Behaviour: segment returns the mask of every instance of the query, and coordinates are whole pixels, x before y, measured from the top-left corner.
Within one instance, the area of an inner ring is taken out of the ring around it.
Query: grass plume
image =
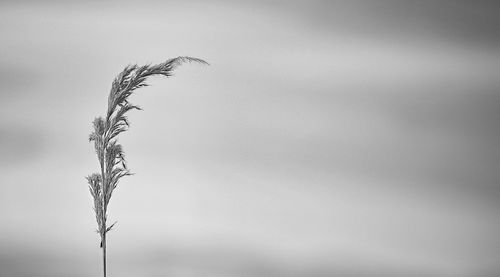
[[[99,233],[101,241],[100,246],[103,251],[103,267],[104,277],[106,277],[106,234],[111,231],[116,222],[107,227],[107,208],[113,192],[122,177],[132,175],[127,166],[122,145],[118,143],[118,135],[129,129],[129,122],[126,114],[132,110],[141,110],[141,108],[129,102],[129,97],[139,88],[147,86],[146,80],[149,76],[160,75],[167,77],[171,76],[174,69],[182,64],[193,62],[204,64],[209,64],[201,59],[189,57],[177,57],[155,65],[146,65],[142,66],[134,65],[129,65],[114,79],[108,99],[108,107],[104,117],[97,117],[93,122],[93,129],[89,136],[89,141],[94,143],[94,147],[96,152],[100,167],[100,172],[92,174],[86,177],[89,185],[89,189],[94,201],[94,209],[98,228],[96,233]]]

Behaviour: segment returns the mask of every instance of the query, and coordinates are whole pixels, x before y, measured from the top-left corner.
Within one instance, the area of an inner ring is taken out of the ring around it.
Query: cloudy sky
[[[0,9],[0,276],[100,276],[101,258],[91,200],[84,176],[99,170],[95,154],[87,139],[93,118],[104,113],[112,79],[129,63],[157,63],[182,54],[206,59],[211,66],[187,65],[180,67],[172,78],[154,78],[131,99],[145,110],[130,115],[131,129],[120,138],[135,176],[122,180],[110,203],[108,220],[118,222],[108,241],[108,276],[498,276],[500,272],[500,55],[500,5],[493,1],[353,1],[145,1],[140,3],[121,1],[2,1]]]

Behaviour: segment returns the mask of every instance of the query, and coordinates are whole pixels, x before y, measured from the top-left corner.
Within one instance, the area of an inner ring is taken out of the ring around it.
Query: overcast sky
[[[158,63],[181,54],[205,59],[211,66],[188,64],[179,68],[171,78],[154,78],[131,99],[145,110],[130,114],[131,128],[121,138],[133,176],[123,180],[111,199],[108,220],[119,222],[108,238],[108,272],[110,276],[363,276],[495,276],[500,274],[500,90],[500,5],[493,1],[363,1],[232,1],[153,1],[147,2],[5,1],[0,3],[0,276],[98,276],[101,272],[101,256],[91,198],[84,177],[99,170],[92,144],[87,140],[93,118],[104,113],[112,79],[129,63]]]

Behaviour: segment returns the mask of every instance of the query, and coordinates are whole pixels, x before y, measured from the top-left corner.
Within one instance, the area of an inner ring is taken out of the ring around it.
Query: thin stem
[[[106,277],[106,224],[106,205],[105,201],[106,193],[106,186],[107,188],[106,182],[106,178],[104,169],[105,165],[104,166],[105,160],[105,148],[103,144],[102,149],[103,149],[102,154],[101,170],[102,184],[102,193],[103,197],[102,202],[102,210],[103,208],[102,217],[102,238],[103,260],[103,271],[104,277]]]
[[[103,267],[104,277],[106,277],[106,233],[104,232],[102,245],[103,253]]]

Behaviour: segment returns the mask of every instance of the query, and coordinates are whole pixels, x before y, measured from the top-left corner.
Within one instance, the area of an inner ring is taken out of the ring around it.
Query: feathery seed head
[[[126,165],[125,155],[122,146],[117,143],[117,136],[128,129],[130,124],[125,114],[132,110],[142,110],[139,106],[133,105],[127,99],[134,93],[136,89],[147,86],[146,81],[147,78],[154,75],[160,75],[168,77],[172,75],[174,69],[184,63],[194,62],[208,65],[208,63],[201,59],[189,57],[177,57],[155,65],[148,64],[143,66],[133,65],[126,66],[122,72],[116,76],[112,83],[111,89],[108,98],[108,105],[105,117],[97,117],[93,122],[93,130],[89,136],[89,142],[94,142],[95,149],[101,168],[101,173],[95,173],[86,177],[89,184],[89,189],[94,201],[94,209],[98,226],[98,231],[103,241],[105,233],[111,230],[114,224],[106,228],[107,211],[107,207],[113,191],[117,187],[119,180],[123,177],[132,175]]]

